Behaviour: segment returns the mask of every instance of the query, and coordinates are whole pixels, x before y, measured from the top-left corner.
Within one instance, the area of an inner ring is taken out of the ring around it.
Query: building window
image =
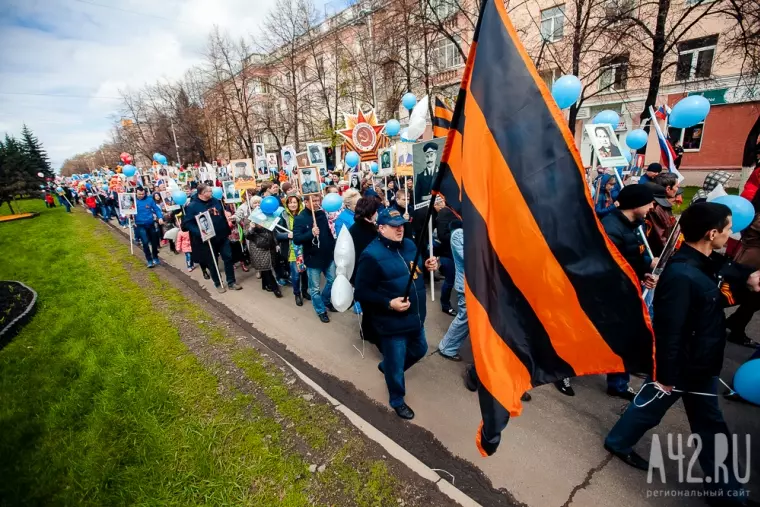
[[[679,54],[676,71],[676,80],[681,81],[698,78],[708,78],[711,74],[712,66],[718,39],[718,35],[713,35],[683,42],[678,45]]]
[[[620,91],[625,89],[627,85],[628,62],[629,64],[628,56],[623,55],[600,61],[599,91]]]
[[[451,16],[457,12],[457,5],[455,1],[449,0],[429,0],[429,5],[432,9],[436,16],[438,20],[443,20],[447,19]]]
[[[317,64],[317,69],[319,77],[320,76],[324,76],[325,72],[324,62],[324,58],[322,56],[318,56],[316,64]]]
[[[624,16],[630,16],[636,5],[636,0],[607,0],[605,4],[605,16],[610,19],[615,19]]]
[[[680,143],[684,151],[693,151],[695,152],[700,150],[704,134],[704,121],[689,128],[682,129],[676,128],[669,128],[668,133],[670,141],[675,145],[676,142]]]
[[[565,8],[564,5],[557,6],[547,9],[541,11],[541,32],[543,40],[550,42],[560,41],[563,35],[564,12]]]
[[[559,76],[559,69],[550,69],[544,70],[539,72],[539,75],[549,88],[551,88],[554,82]]]
[[[463,62],[461,55],[455,44],[447,38],[443,38],[434,43],[432,50],[433,61],[437,63],[438,70],[445,70],[461,66]]]

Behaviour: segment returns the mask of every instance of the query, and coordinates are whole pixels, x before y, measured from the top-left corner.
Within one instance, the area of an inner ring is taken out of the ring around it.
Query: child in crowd
[[[93,216],[93,217],[97,218],[97,214],[98,212],[97,207],[97,203],[95,198],[92,194],[88,194],[86,200],[85,198],[85,203],[87,207],[91,212]]]
[[[225,213],[231,232],[229,238],[233,262],[235,266],[240,265],[241,269],[245,272],[249,271],[244,254],[240,233],[235,217],[228,209],[225,209]]]
[[[185,254],[187,270],[189,272],[193,271],[195,268],[192,258],[192,252],[190,236],[189,232],[180,230],[177,235],[176,242],[176,247],[177,251]]]

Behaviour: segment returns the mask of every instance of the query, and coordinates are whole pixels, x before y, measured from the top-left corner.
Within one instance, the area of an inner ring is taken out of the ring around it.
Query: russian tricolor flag
[[[675,166],[675,162],[676,154],[671,144],[665,136],[662,131],[657,120],[662,118],[660,111],[659,109],[656,113],[650,105],[650,115],[652,119],[652,124],[654,127],[656,132],[661,153],[661,161],[663,166],[667,167],[669,171],[677,175],[679,183],[683,181],[684,178]],[[661,109],[669,115],[671,109],[666,106],[661,106]]]

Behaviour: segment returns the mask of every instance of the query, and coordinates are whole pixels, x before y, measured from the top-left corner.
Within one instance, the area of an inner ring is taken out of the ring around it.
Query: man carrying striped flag
[[[509,417],[521,414],[520,396],[533,387],[578,375],[631,372],[653,373],[653,331],[635,273],[605,234],[594,212],[581,159],[565,120],[522,46],[501,1],[484,0],[451,123],[440,169],[432,191],[443,195],[448,206],[462,217],[464,236],[465,290],[470,332],[477,373],[482,422],[475,441],[483,456],[494,454]],[[509,83],[506,97],[504,83]]]

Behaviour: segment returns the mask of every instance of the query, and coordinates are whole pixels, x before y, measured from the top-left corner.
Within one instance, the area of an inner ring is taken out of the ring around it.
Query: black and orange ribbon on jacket
[[[522,46],[501,1],[484,0],[447,138],[439,174],[433,188],[462,219],[465,236],[466,297],[472,345],[480,387],[479,396],[482,418],[476,441],[483,456],[494,453],[509,418],[521,413],[520,395],[532,387],[574,376],[624,371],[654,373],[654,340],[650,321],[635,274],[605,234],[595,214],[579,154],[567,124]]]

